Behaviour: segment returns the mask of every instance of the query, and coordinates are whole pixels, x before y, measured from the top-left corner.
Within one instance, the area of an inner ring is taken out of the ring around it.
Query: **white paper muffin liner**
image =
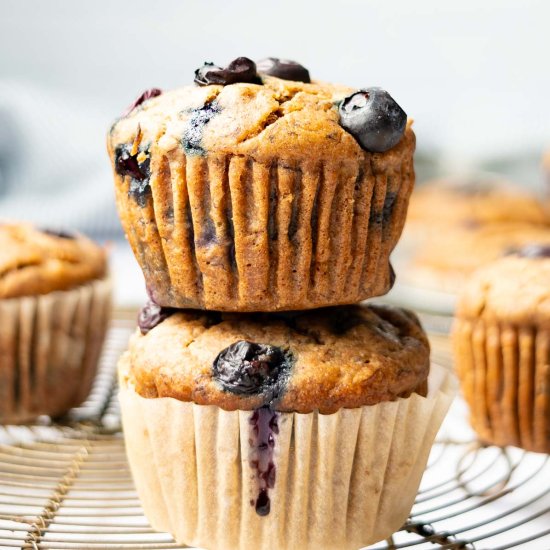
[[[269,491],[271,510],[267,516],[259,516],[252,505],[258,493],[257,474],[250,464],[250,411],[225,411],[215,406],[203,406],[168,398],[142,398],[124,380],[129,356],[123,356],[120,366],[121,380],[120,400],[128,458],[144,511],[154,529],[171,533],[179,543],[215,550],[254,550],[357,549],[387,537],[400,528],[405,521],[413,504],[433,441],[455,393],[456,383],[452,374],[438,365],[432,367],[427,398],[417,394],[391,402],[354,409],[343,409],[332,415],[279,413],[273,458],[276,468],[276,484]]]
[[[40,415],[59,416],[83,401],[90,391],[111,311],[111,281],[107,278],[88,283],[66,291],[57,291],[42,295],[20,297],[0,300],[0,423],[19,423],[29,421]]]

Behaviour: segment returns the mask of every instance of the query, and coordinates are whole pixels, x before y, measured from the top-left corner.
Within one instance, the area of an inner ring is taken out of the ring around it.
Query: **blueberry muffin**
[[[170,532],[179,543],[212,549],[255,550],[356,549],[387,537],[404,523],[413,503],[433,440],[450,402],[453,384],[445,373],[433,367],[429,377],[429,343],[415,315],[402,309],[372,306],[348,306],[282,314],[240,314],[166,310],[150,303],[140,317],[141,330],[132,337],[129,350],[119,362],[120,397],[128,458],[145,513],[155,529]]]
[[[486,174],[474,175],[433,180],[417,188],[411,198],[407,219],[407,228],[419,232],[438,234],[445,227],[460,227],[464,228],[475,227],[493,223],[523,223],[537,225],[550,225],[550,220],[541,201],[533,194],[497,176]]]
[[[416,254],[402,272],[404,280],[418,286],[440,290],[457,294],[467,282],[474,271],[484,265],[500,258],[516,249],[533,242],[550,245],[550,226],[513,223],[491,223],[486,225],[451,229],[426,242],[417,250]]]
[[[482,173],[430,181],[416,189],[412,196],[402,239],[394,257],[396,268],[402,272],[404,282],[412,285],[455,293],[460,290],[465,278],[475,269],[487,262],[500,256],[503,249],[530,241],[534,234],[544,234],[550,227],[550,218],[543,202],[534,195],[496,175]]]
[[[157,88],[144,93],[112,127],[108,136],[108,149],[114,170],[117,205],[122,224],[156,303],[169,307],[240,311],[294,310],[350,303],[386,293],[394,282],[389,256],[400,235],[414,181],[413,156],[416,141],[406,114],[387,92],[378,88],[359,90],[310,80],[309,72],[297,63],[270,58],[257,64],[246,58],[239,58],[223,69],[208,63],[196,71],[194,85],[162,93]]]
[[[39,415],[58,416],[82,402],[90,390],[110,310],[110,284],[107,278],[105,252],[88,239],[80,235],[37,230],[28,224],[8,223],[0,225],[0,316],[2,328],[0,332],[0,423],[11,423],[27,421]]]
[[[476,272],[465,288],[459,300],[453,332],[453,341],[457,371],[464,395],[470,407],[472,425],[482,440],[499,446],[511,445],[538,452],[550,453],[550,244],[527,246],[506,257],[488,265]]]

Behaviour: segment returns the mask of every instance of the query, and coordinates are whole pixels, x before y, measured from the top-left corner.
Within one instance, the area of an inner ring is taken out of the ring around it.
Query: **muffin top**
[[[66,290],[94,279],[103,277],[106,273],[106,256],[104,250],[83,236],[37,229],[28,224],[8,223],[0,225],[0,298],[8,298],[42,294],[58,290]]]
[[[153,324],[141,323],[144,330],[159,322],[144,335],[139,331],[132,337],[129,349],[122,363],[122,374],[142,397],[169,397],[205,405],[216,405],[227,410],[250,410],[267,404],[277,410],[307,413],[316,410],[328,414],[342,408],[353,408],[407,396],[414,392],[425,394],[429,369],[429,344],[417,318],[410,312],[396,308],[377,306],[347,306],[290,314],[226,314],[192,311],[173,312],[167,318],[151,316]]]
[[[433,180],[417,188],[411,198],[408,213],[407,223],[429,223],[469,227],[491,223],[510,222],[523,222],[535,224],[549,224],[550,220],[542,202],[534,195],[509,182],[496,177],[481,174],[477,176],[471,176]]]
[[[292,163],[306,158],[310,161],[357,161],[371,156],[360,144],[361,137],[366,137],[365,143],[378,134],[376,129],[357,139],[341,124],[339,106],[344,99],[355,91],[351,88],[317,81],[305,82],[280,78],[263,73],[259,65],[257,74],[254,63],[248,60],[254,67],[254,77],[248,82],[207,83],[221,79],[207,79],[199,85],[192,85],[161,93],[157,89],[144,93],[130,110],[112,125],[109,137],[109,148],[112,156],[123,147],[137,155],[137,163],[142,164],[155,146],[165,153],[182,146],[187,155],[227,154],[249,156],[260,162],[270,163],[275,159]],[[403,153],[414,148],[414,136],[409,123],[398,143],[387,151],[376,156],[378,160],[390,163],[402,157]],[[379,89],[371,89],[373,99],[366,107],[359,102],[350,108],[353,113],[372,112],[371,105],[383,112],[387,112],[387,99]],[[401,113],[403,126],[406,120],[405,113],[391,100]],[[353,129],[357,121],[352,121],[348,126]]]
[[[446,269],[469,272],[484,264],[499,258],[519,248],[532,243],[550,244],[550,227],[518,223],[497,223],[464,229],[449,229],[441,232],[431,243],[425,245],[418,255],[418,262]]]
[[[487,320],[532,325],[550,325],[550,244],[543,245],[537,244],[528,245],[505,257],[484,266],[474,273],[464,288],[457,306],[457,315],[463,318],[473,319],[482,318]]]

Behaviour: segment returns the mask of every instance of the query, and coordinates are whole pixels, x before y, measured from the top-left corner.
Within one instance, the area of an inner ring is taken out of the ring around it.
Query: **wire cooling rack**
[[[88,401],[55,425],[46,420],[33,426],[0,426],[0,548],[105,550],[124,549],[182,549],[166,534],[154,532],[143,515],[134,487],[126,460],[116,397],[115,362],[126,346],[134,322],[115,321],[108,335],[96,383]],[[435,445],[409,521],[390,539],[371,547],[377,550],[408,548],[500,550],[510,548],[550,550],[550,460],[546,455],[527,453],[520,450],[485,447],[475,440],[464,418],[464,404],[459,399],[453,406]],[[434,355],[440,363],[449,362],[448,342],[440,334],[432,340]]]

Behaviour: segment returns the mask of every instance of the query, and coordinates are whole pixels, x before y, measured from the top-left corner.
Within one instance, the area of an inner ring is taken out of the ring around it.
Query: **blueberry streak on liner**
[[[251,500],[250,504],[255,507],[256,513],[261,516],[265,516],[269,514],[270,510],[270,504],[269,489],[274,488],[276,477],[276,467],[273,459],[276,441],[275,436],[279,433],[278,422],[278,413],[267,406],[256,409],[249,418],[250,432],[249,444],[250,446],[250,465],[256,472],[258,484],[258,495],[255,500]]]
[[[263,394],[266,405],[254,410],[249,419],[250,431],[249,443],[250,449],[249,465],[256,473],[258,488],[258,497],[250,501],[259,515],[264,516],[270,513],[269,489],[274,487],[276,475],[276,468],[273,458],[278,431],[278,413],[271,408],[284,389],[292,363],[292,355],[275,346],[255,343],[241,340],[222,350],[213,363],[213,375],[226,391],[242,395]]]

